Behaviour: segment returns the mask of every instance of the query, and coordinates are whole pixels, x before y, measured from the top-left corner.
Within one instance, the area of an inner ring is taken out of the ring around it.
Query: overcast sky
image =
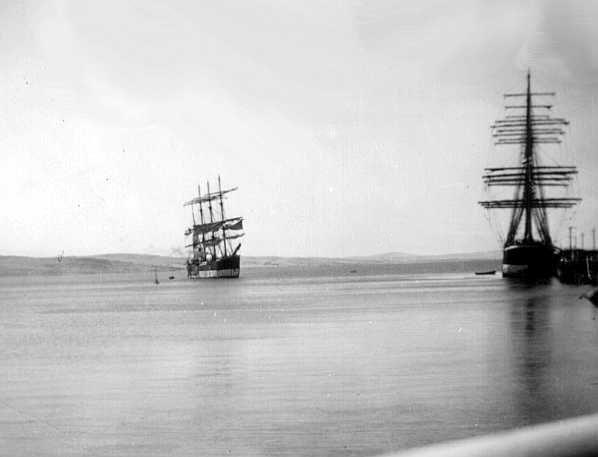
[[[221,175],[224,185],[241,188],[227,202],[228,216],[244,215],[247,236],[241,253],[248,255],[346,256],[396,251],[425,254],[482,251],[500,248],[495,231],[476,202],[485,196],[480,176],[485,166],[505,164],[516,156],[491,144],[489,124],[502,114],[502,93],[523,89],[526,69],[531,68],[535,88],[557,91],[555,113],[572,121],[566,146],[546,151],[547,163],[575,164],[581,169],[576,191],[585,201],[572,215],[572,223],[588,233],[598,221],[598,31],[598,2],[586,1],[307,1],[60,1],[1,2],[0,9],[0,189],[1,196],[0,254],[41,255],[77,255],[113,252],[169,253],[184,246],[183,232],[192,219],[182,203],[195,195],[197,184]],[[556,241],[564,241],[569,220],[557,215],[551,217]]]

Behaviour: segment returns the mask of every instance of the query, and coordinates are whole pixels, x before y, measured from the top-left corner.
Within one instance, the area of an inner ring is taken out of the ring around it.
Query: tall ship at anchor
[[[511,216],[504,242],[502,272],[504,277],[533,278],[546,278],[555,274],[559,250],[554,244],[549,228],[548,209],[566,209],[574,206],[582,199],[555,195],[555,191],[563,191],[570,185],[577,170],[575,166],[548,165],[542,159],[540,148],[545,148],[560,144],[565,133],[564,129],[569,123],[566,119],[552,116],[550,99],[555,96],[555,92],[532,92],[529,71],[526,90],[520,93],[510,93],[503,95],[507,101],[516,100],[511,104],[507,103],[505,107],[507,113],[504,118],[497,120],[491,127],[493,137],[497,146],[515,147],[519,149],[519,163],[512,166],[486,168],[482,179],[487,187],[507,187],[514,190],[511,198],[480,201],[480,205],[488,210],[503,209],[510,210]]]
[[[192,279],[205,278],[238,278],[240,273],[240,258],[239,251],[242,243],[235,241],[243,236],[243,217],[225,218],[224,201],[226,195],[238,189],[237,187],[223,190],[218,176],[218,191],[210,192],[210,185],[207,181],[206,193],[202,194],[200,185],[198,188],[198,196],[186,202],[183,206],[190,206],[194,225],[185,231],[185,236],[191,237],[191,243],[184,247],[193,249],[187,261],[186,265],[188,277]]]

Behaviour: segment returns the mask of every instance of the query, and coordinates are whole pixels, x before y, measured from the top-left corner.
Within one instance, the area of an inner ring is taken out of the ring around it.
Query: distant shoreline
[[[250,256],[242,256],[242,269],[255,269],[276,271],[278,269],[304,271],[316,270],[321,271],[332,270],[340,272],[364,271],[397,272],[462,272],[498,268],[500,261],[499,256],[492,253],[437,256],[413,256],[406,254],[385,254],[378,256],[350,257],[341,258]],[[104,254],[90,256],[41,257],[11,256],[0,256],[0,276],[28,276],[32,275],[49,276],[72,274],[86,274],[131,273],[151,271],[156,268],[162,271],[184,271],[186,258],[140,254]]]

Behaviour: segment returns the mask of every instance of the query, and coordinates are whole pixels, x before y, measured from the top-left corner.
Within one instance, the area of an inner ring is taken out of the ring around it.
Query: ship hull
[[[240,274],[240,255],[232,255],[211,261],[191,263],[187,265],[188,277],[192,279],[204,279],[227,278],[238,278]]]
[[[542,244],[528,244],[523,243],[505,247],[503,254],[502,276],[509,278],[536,279],[549,278],[555,275],[556,261],[556,252],[553,246]]]

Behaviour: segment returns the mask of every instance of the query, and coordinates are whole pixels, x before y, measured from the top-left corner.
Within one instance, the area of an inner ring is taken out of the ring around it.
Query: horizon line
[[[460,256],[466,256],[488,254],[500,254],[501,250],[496,248],[496,250],[478,251],[432,254],[415,254],[407,252],[397,251],[390,251],[378,253],[342,256],[296,255],[243,255],[243,257],[258,258],[297,258],[308,259],[312,258],[321,259],[341,259],[370,258],[378,256],[383,257],[394,255],[398,256],[426,258],[435,257]],[[95,258],[105,256],[127,255],[160,257],[169,258],[185,258],[185,256],[170,254],[159,254],[132,252],[109,252],[107,253],[86,254],[78,255],[65,255],[43,256],[12,254],[0,254],[0,257],[12,257],[46,259],[51,259],[59,257],[66,258]]]

